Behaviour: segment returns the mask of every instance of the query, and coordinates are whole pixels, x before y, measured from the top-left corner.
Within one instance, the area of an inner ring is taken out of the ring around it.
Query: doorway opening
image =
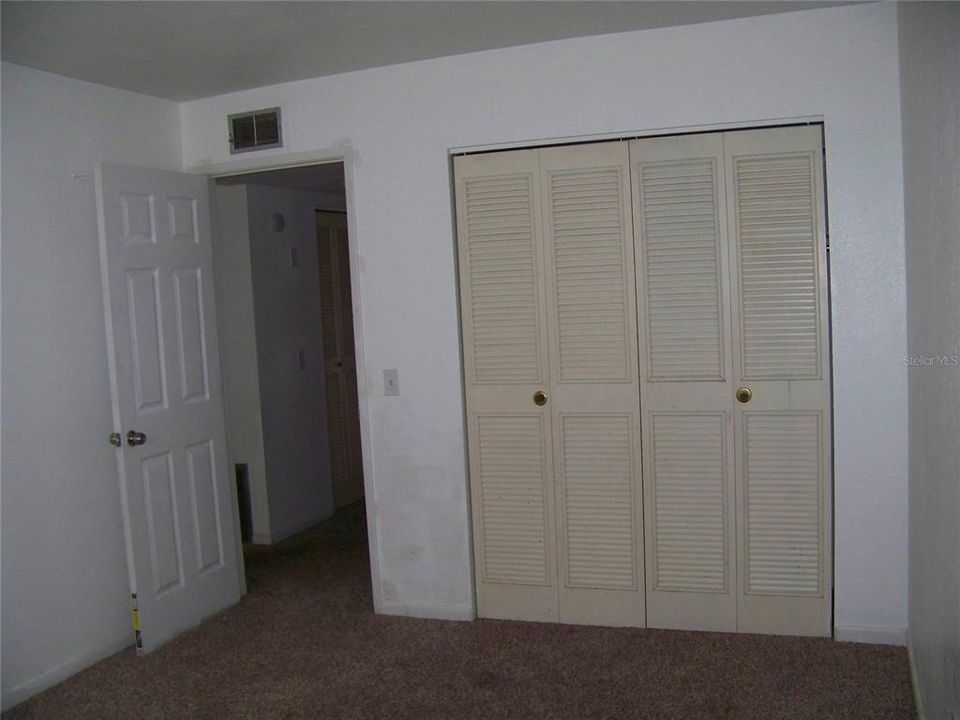
[[[236,480],[245,563],[268,556],[278,544],[303,546],[303,537],[316,535],[320,523],[337,549],[366,543],[364,495],[344,167],[342,161],[218,177],[211,184],[211,196],[215,283],[223,375],[228,461]]]

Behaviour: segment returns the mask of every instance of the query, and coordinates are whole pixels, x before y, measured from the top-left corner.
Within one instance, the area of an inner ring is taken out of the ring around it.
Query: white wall
[[[112,427],[101,289],[93,173],[97,160],[179,170],[181,155],[177,104],[2,63],[2,307],[2,394],[4,426],[2,440],[2,702],[5,707],[130,643],[129,597],[115,452],[105,441]]]
[[[228,456],[231,472],[238,463],[246,464],[253,542],[270,544],[270,521],[258,371],[247,195],[246,187],[242,185],[215,185],[211,195],[215,286],[217,306]]]
[[[899,27],[904,168],[908,328],[909,386],[910,552],[909,641],[916,691],[925,718],[960,718],[960,365],[960,113],[960,4],[908,3],[899,6]]]
[[[315,211],[322,199],[311,193],[276,187],[247,185],[247,199],[260,400],[270,524],[269,541],[276,542],[331,515],[334,511],[326,423],[324,374]],[[286,221],[283,231],[274,230],[273,214],[280,213]],[[297,249],[297,267],[291,265],[291,248]],[[300,370],[298,354],[302,350],[305,366]]]
[[[364,356],[357,361],[370,389],[360,389],[366,415],[367,498],[372,520],[377,607],[384,612],[470,618],[473,611],[449,149],[464,146],[822,115],[825,121],[831,243],[835,397],[835,532],[836,622],[841,638],[901,642],[906,625],[907,467],[907,397],[902,178],[896,7],[886,4],[870,4],[675,28],[569,40],[452,57],[285,84],[186,103],[180,107],[186,168],[229,161],[224,130],[227,113],[279,104],[283,108],[285,148],[263,154],[274,161],[288,153],[341,147],[348,156],[357,284]],[[380,379],[383,368],[399,368],[401,397],[384,398]]]

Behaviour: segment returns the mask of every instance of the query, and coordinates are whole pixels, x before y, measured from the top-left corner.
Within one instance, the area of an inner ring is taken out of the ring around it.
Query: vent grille
[[[235,114],[228,116],[228,128],[231,153],[245,152],[278,147],[282,146],[280,107]]]

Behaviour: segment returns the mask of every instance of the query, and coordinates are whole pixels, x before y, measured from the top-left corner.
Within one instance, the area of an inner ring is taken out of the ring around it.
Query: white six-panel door
[[[830,631],[830,407],[822,162],[820,128],[803,127],[635,140],[628,146],[618,142],[458,157],[455,162],[465,374],[479,613],[484,616],[605,624],[644,625],[675,628],[824,635]],[[542,406],[530,402],[538,390],[546,394]]]
[[[213,289],[212,255],[206,177],[103,164],[96,170],[101,259],[114,421],[120,444],[117,455],[131,592],[138,611],[134,616],[138,650],[146,652],[240,599],[242,573],[236,532],[235,497],[226,455],[223,409]]]

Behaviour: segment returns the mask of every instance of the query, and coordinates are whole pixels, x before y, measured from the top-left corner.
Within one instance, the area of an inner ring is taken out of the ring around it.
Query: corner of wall
[[[898,627],[842,625],[836,625],[834,635],[836,642],[844,642],[901,646],[906,645],[907,627]]]

